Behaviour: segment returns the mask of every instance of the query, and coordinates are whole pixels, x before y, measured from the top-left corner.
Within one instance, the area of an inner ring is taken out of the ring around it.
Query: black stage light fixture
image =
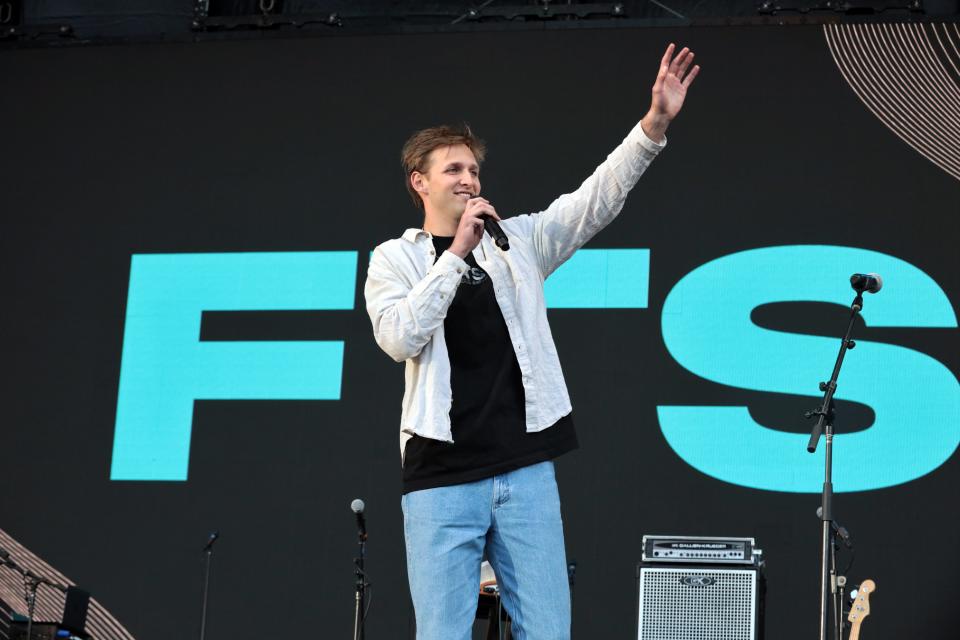
[[[303,3],[292,2],[290,7],[285,7],[285,0],[195,0],[192,30],[210,32],[219,31],[268,30],[279,30],[287,28],[297,29],[319,25],[323,27],[342,27],[342,19],[338,13],[326,11],[302,13]]]
[[[208,10],[208,15],[213,17],[234,16],[269,15],[278,15],[283,13],[283,0],[207,0]]]
[[[22,13],[22,4],[21,0],[0,0],[0,28],[6,28],[15,27],[20,24]]]
[[[0,39],[16,36],[22,20],[22,0],[0,0]]]

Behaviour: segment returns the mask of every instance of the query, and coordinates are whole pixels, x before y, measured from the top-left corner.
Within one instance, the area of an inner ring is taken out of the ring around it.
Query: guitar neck
[[[858,621],[852,625],[849,633],[848,640],[859,640],[860,630],[861,623]]]
[[[875,591],[876,586],[873,580],[867,579],[862,582],[858,591],[857,597],[852,604],[848,620],[851,624],[848,640],[859,640],[860,630],[863,621],[870,613],[870,606],[869,597]]]

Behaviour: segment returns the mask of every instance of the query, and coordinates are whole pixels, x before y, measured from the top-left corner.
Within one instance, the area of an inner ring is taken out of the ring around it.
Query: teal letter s
[[[885,278],[881,293],[866,298],[863,319],[871,327],[957,327],[957,319],[948,297],[934,280],[908,262],[878,252],[839,246],[782,246],[745,251],[716,259],[688,273],[669,293],[663,307],[662,330],[666,348],[680,365],[708,381],[751,390],[813,396],[817,382],[828,378],[839,347],[839,339],[761,329],[750,321],[751,310],[762,304],[795,301],[829,302],[849,307],[853,294],[846,277],[855,272],[878,272]],[[875,410],[875,423],[864,431],[837,435],[833,479],[837,492],[872,490],[908,482],[929,473],[949,459],[960,442],[960,387],[955,376],[942,363],[913,349],[857,339],[857,348],[847,354],[835,397],[867,404]],[[745,406],[659,406],[660,427],[668,443],[683,460],[705,474],[730,483],[760,489],[789,492],[820,492],[823,478],[822,445],[815,456],[806,452],[807,435],[772,430],[754,422]]]

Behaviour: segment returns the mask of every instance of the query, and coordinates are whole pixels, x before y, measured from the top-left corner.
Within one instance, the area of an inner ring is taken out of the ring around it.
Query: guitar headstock
[[[876,588],[874,581],[867,579],[862,582],[858,590],[857,596],[853,603],[848,617],[848,621],[853,624],[858,624],[870,614],[870,609],[869,598]]]

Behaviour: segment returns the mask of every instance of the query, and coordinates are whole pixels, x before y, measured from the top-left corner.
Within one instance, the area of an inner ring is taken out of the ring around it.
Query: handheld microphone
[[[883,281],[879,274],[873,273],[865,274],[855,273],[850,277],[851,287],[859,293],[865,292],[876,293],[882,288]]]
[[[497,247],[504,251],[508,251],[510,247],[508,239],[497,221],[493,218],[489,216],[483,216],[485,230],[491,237]]]
[[[359,498],[352,501],[350,507],[356,516],[359,535],[362,540],[366,540],[367,536],[364,513],[365,507],[365,503]]]
[[[491,237],[497,247],[504,251],[509,251],[509,241],[499,224],[495,219],[488,215],[483,215],[482,218],[484,222],[484,229]],[[477,198],[481,196],[475,195],[469,199]]]
[[[204,552],[208,552],[212,551],[212,547],[219,537],[220,533],[218,530],[210,533],[207,541],[202,551]]]

